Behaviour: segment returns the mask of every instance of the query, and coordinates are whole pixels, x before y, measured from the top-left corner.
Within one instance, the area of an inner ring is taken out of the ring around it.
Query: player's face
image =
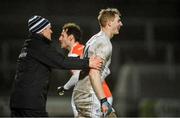
[[[111,27],[112,31],[111,29],[113,36],[115,34],[119,34],[119,29],[120,31],[121,26],[123,26],[123,25],[119,16],[119,15],[116,14],[114,19],[115,20],[111,21]]]
[[[67,49],[70,43],[69,37],[66,32],[66,31],[63,30],[61,33],[60,38],[59,36],[59,40],[61,47],[62,48],[63,48]]]

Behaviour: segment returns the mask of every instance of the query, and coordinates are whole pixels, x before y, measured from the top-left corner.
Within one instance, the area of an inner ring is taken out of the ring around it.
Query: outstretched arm
[[[64,95],[64,93],[67,89],[68,90],[77,83],[79,76],[80,71],[78,70],[76,70],[76,72],[75,70],[73,74],[67,83],[63,86],[61,86],[57,87],[57,91],[59,95]]]
[[[67,90],[68,90],[77,83],[79,76],[79,72],[81,71],[77,70],[79,71],[75,71],[67,83],[64,85],[64,89]]]
[[[63,55],[57,52],[54,48],[50,46],[46,46],[38,48],[36,48],[40,46],[39,45],[35,46],[31,49],[29,49],[29,54],[37,60],[43,63],[52,68],[67,69],[78,69],[76,70],[82,69],[86,69],[93,68],[98,69],[100,68],[102,64],[101,65],[102,60],[100,60],[95,57],[91,58],[92,57],[85,59],[81,59],[74,57],[66,57]]]

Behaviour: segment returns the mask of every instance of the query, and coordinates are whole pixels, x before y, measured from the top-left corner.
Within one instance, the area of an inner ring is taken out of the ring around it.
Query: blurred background
[[[93,35],[99,31],[99,26],[97,20],[98,11],[103,8],[114,7],[120,10],[122,17],[123,28],[122,27],[119,35],[114,37],[112,41],[113,47],[113,54],[111,68],[111,75],[107,77],[107,82],[114,96],[114,107],[118,115],[118,116],[129,117],[171,117],[180,116],[180,50],[179,46],[180,28],[180,18],[179,14],[180,8],[180,0],[38,0],[34,1],[24,0],[1,0],[0,5],[0,57],[0,116],[10,116],[9,105],[9,97],[14,79],[17,58],[19,54],[24,41],[28,36],[27,23],[28,19],[33,15],[40,15],[48,19],[52,23],[53,35],[53,44],[60,53],[68,54],[64,50],[60,49],[58,42],[58,38],[60,34],[63,24],[69,22],[75,22],[83,29],[83,44]],[[65,70],[53,70],[50,79],[50,87],[47,104],[47,111],[49,112],[49,116],[73,116],[70,102],[71,98],[72,90],[66,92],[64,96],[58,96],[56,89],[58,86],[63,85],[67,82],[70,75],[69,71]]]

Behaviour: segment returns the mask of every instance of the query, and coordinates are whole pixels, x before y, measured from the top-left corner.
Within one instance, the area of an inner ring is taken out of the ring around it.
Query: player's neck
[[[109,29],[105,28],[101,28],[102,31],[106,33],[105,34],[109,37],[110,40],[113,36],[113,35]]]
[[[71,51],[76,45],[77,43],[78,45],[78,42],[74,42],[72,43],[71,43],[69,47],[69,51]]]

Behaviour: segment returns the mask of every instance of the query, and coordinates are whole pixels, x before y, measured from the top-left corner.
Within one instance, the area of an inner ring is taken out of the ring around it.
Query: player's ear
[[[107,23],[108,27],[111,27],[111,23],[108,19]]]
[[[70,36],[69,34],[70,41],[74,40],[74,36],[71,34]]]

